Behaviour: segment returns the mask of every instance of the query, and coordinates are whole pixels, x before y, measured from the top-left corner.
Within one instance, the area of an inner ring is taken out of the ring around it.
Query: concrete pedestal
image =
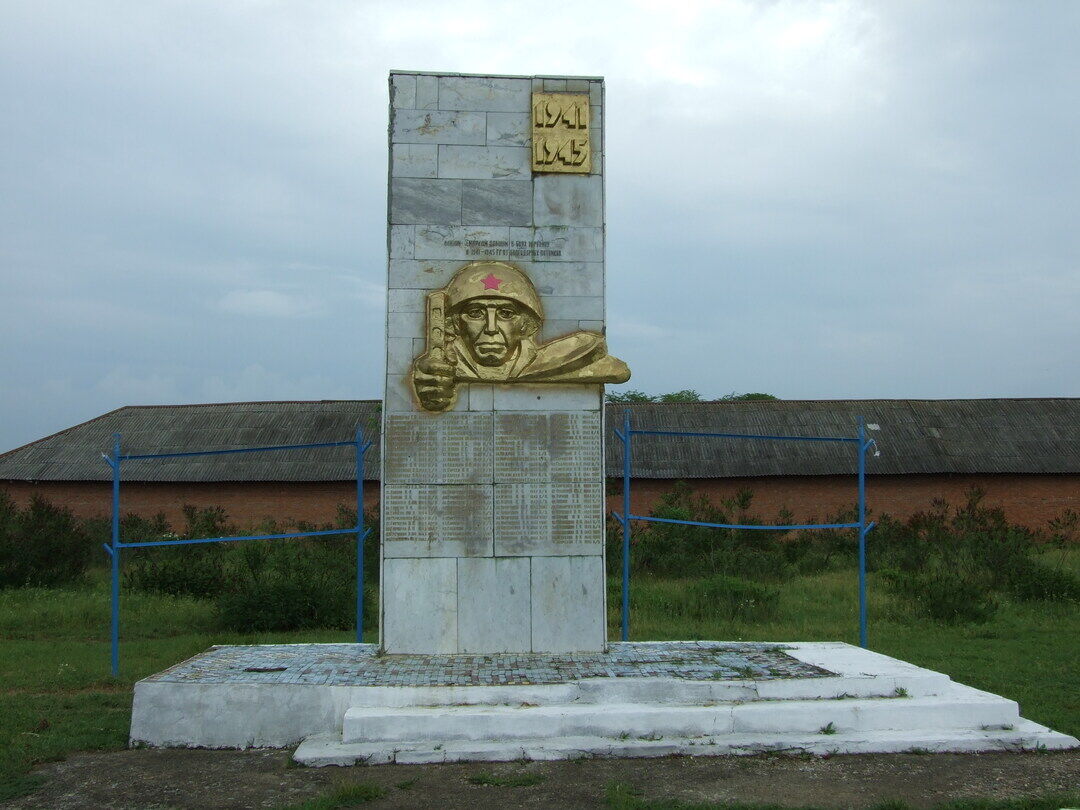
[[[583,756],[636,756],[746,754],[777,751],[819,754],[926,751],[976,751],[1075,748],[1079,741],[1021,718],[1016,702],[952,682],[948,676],[841,643],[731,644],[712,642],[613,643],[605,653],[579,655],[377,656],[374,645],[287,645],[256,647],[218,647],[135,685],[131,744],[223,748],[299,746],[294,759],[308,765],[576,758]]]

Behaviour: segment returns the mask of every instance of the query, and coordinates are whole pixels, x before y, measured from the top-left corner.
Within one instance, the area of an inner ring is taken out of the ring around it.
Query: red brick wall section
[[[290,519],[319,524],[336,521],[338,504],[353,506],[356,488],[351,482],[174,484],[133,482],[122,485],[122,511],[150,516],[163,511],[175,529],[183,528],[182,505],[224,507],[231,521],[242,527],[255,526],[269,516],[281,522]],[[868,477],[867,502],[872,515],[888,514],[900,518],[927,509],[934,498],[943,497],[953,504],[961,504],[973,485],[986,491],[985,505],[1003,507],[1010,521],[1039,529],[1068,509],[1080,511],[1080,475],[909,475]],[[754,492],[751,511],[765,521],[774,521],[782,506],[792,510],[797,521],[822,520],[856,503],[856,480],[854,476],[809,476],[726,479],[698,479],[691,487],[718,503],[745,489]],[[109,515],[112,486],[106,482],[29,482],[3,481],[0,486],[22,505],[36,492],[84,517]],[[635,479],[633,485],[633,507],[636,514],[646,514],[657,498],[675,485],[671,480]],[[370,509],[378,503],[378,483],[365,482],[365,506]],[[621,496],[608,496],[608,508],[621,510]],[[609,492],[621,491],[619,479],[609,479]]]
[[[148,518],[162,511],[175,531],[185,526],[182,507],[188,504],[200,507],[223,507],[231,522],[242,528],[257,526],[267,518],[274,518],[280,523],[290,520],[319,524],[336,522],[338,505],[355,508],[356,488],[353,482],[193,483],[147,483],[132,482],[121,485],[121,510],[123,514],[136,513]],[[19,504],[25,505],[35,491],[55,504],[67,506],[79,517],[108,516],[111,509],[111,482],[43,482],[33,483],[5,481],[0,484]],[[365,481],[365,510],[378,504],[378,483]]]
[[[1080,512],[1080,475],[898,475],[867,477],[867,503],[870,516],[888,514],[899,519],[927,509],[934,498],[943,498],[953,505],[963,504],[972,486],[985,490],[984,505],[1004,508],[1008,521],[1034,528],[1044,528],[1049,520],[1058,517],[1068,508]],[[857,504],[857,480],[855,476],[800,476],[727,479],[697,479],[690,488],[707,495],[715,504],[733,498],[742,489],[754,493],[750,511],[765,522],[775,522],[780,509],[785,507],[794,513],[796,522],[821,521]],[[646,514],[658,497],[672,488],[674,481],[653,479],[635,479],[631,490],[634,514]],[[608,508],[622,511],[621,495],[608,495]],[[608,493],[622,484],[619,479],[610,479]]]

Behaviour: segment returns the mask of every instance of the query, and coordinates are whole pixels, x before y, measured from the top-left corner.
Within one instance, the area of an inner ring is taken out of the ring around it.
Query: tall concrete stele
[[[605,237],[602,130],[603,80],[596,78],[501,77],[395,72],[390,75],[390,152],[387,371],[383,419],[381,609],[381,647],[387,653],[447,654],[599,651],[605,647],[603,427],[603,383],[627,380],[626,364],[608,354],[605,342]]]

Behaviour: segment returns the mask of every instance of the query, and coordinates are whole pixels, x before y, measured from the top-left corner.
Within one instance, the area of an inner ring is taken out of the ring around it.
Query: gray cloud
[[[1080,396],[1080,236],[1075,225],[1080,168],[1072,141],[1080,123],[1073,87],[1080,63],[1074,43],[1080,8],[1068,2],[1027,5],[987,2],[878,4],[866,2],[600,3],[577,7],[570,30],[534,26],[532,7],[490,3],[68,3],[41,1],[0,9],[0,86],[6,117],[0,132],[0,340],[0,450],[126,404],[244,399],[378,397],[382,364],[382,297],[385,255],[386,75],[389,68],[605,75],[609,248],[609,312],[612,349],[631,363],[634,387],[657,391],[692,387],[712,396],[735,390],[766,390],[785,397]]]

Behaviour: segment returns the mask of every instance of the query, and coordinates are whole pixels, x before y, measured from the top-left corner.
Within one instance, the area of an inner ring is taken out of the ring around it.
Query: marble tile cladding
[[[529,79],[487,77],[449,76],[440,76],[438,105],[441,110],[497,111],[506,112],[529,112],[531,101],[531,83]]]
[[[396,74],[391,77],[391,102],[393,107],[398,109],[415,107],[416,99],[416,76]]]
[[[392,143],[449,144],[467,144],[482,145],[486,144],[487,121],[484,113],[435,110],[394,110],[392,118]]]
[[[531,225],[533,221],[533,184],[528,180],[464,180],[444,182],[461,182],[461,200],[460,221],[465,225]],[[440,222],[433,219],[431,223]]]
[[[423,290],[431,290],[444,287],[463,265],[462,260],[406,259],[391,259],[389,263],[389,286],[391,290],[402,288],[411,288]]]
[[[530,562],[529,558],[463,558],[458,561],[457,582],[458,605],[457,609],[459,650],[463,653],[493,653],[525,651],[531,649]]]
[[[419,557],[492,556],[492,510],[493,488],[489,485],[418,485],[386,484],[382,489],[381,538],[384,558]]]
[[[415,229],[413,225],[390,225],[389,255],[391,259],[413,259],[414,249]]]
[[[426,110],[438,109],[438,77],[434,76],[416,76],[416,101],[415,105],[417,109]]]
[[[494,488],[494,547],[496,556],[541,556],[591,553],[602,554],[604,536],[603,517],[604,499],[603,484],[598,480],[593,482],[563,482],[496,484]]]
[[[388,559],[383,562],[383,618],[382,639],[387,653],[411,653],[448,654],[457,652],[457,562],[453,559]]]
[[[531,117],[528,112],[516,113],[503,113],[493,112],[487,114],[487,146],[511,146],[522,147],[529,146],[531,142]]]
[[[560,261],[544,262],[517,260],[516,264],[528,273],[541,296],[579,296],[600,297],[604,296],[604,263],[568,262]]]
[[[532,559],[531,581],[532,601],[532,648],[534,652],[573,652],[602,650],[605,641],[603,571],[602,558],[598,556],[539,558]]]
[[[542,413],[498,412],[494,418],[494,480],[498,483],[525,482],[598,482],[602,480],[601,437],[601,420],[599,411]]]
[[[426,291],[421,289],[401,288],[391,287],[388,291],[388,312],[424,312],[426,308]]]
[[[498,411],[600,411],[602,385],[565,385],[515,384],[515,385],[494,385],[494,408]]]
[[[394,224],[460,224],[462,215],[462,183],[458,180],[407,178],[393,178],[391,182],[390,209],[390,221]]]
[[[454,144],[440,144],[438,174],[439,178],[462,179],[510,179],[531,180],[531,157],[529,148],[519,147],[456,145]]]
[[[435,414],[419,413],[412,414],[388,414],[385,419],[383,481],[387,483],[448,484],[471,483],[491,483],[493,479],[493,418],[491,412],[471,412]]]
[[[604,319],[604,299],[599,296],[546,296],[543,302],[546,317],[559,320]]]
[[[604,225],[603,186],[601,177],[590,175],[537,175],[534,184],[534,224],[538,226],[558,225],[598,227]]]
[[[435,178],[437,174],[437,159],[438,147],[434,144],[395,144],[392,148],[392,168],[391,173],[393,177],[428,178]]]

